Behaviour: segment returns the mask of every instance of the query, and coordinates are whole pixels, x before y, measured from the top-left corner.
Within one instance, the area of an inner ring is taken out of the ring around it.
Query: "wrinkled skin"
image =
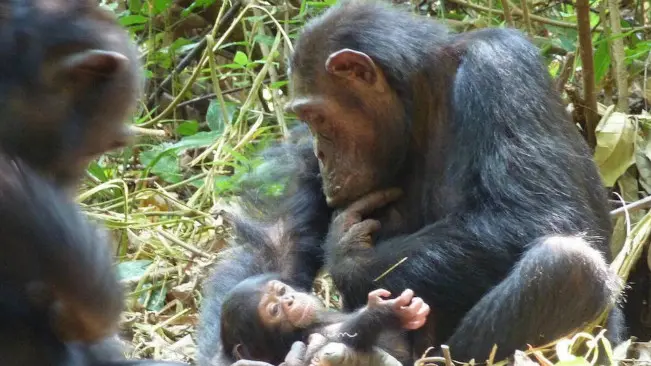
[[[287,331],[305,328],[314,322],[316,315],[316,311],[325,309],[319,299],[307,293],[296,291],[290,286],[278,280],[272,280],[266,285],[258,307],[258,314],[263,324],[271,328],[280,325],[280,329]]]

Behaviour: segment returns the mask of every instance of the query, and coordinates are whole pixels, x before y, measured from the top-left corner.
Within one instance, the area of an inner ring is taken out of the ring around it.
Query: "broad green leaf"
[[[116,267],[118,278],[119,280],[123,280],[131,278],[135,278],[140,277],[145,274],[147,269],[153,262],[150,260],[137,260],[133,261],[130,261],[118,263]]]
[[[168,290],[166,286],[162,286],[157,289],[152,291],[152,294],[147,305],[147,310],[156,312],[162,310],[165,305],[165,301]]]
[[[140,161],[149,168],[151,172],[157,175],[169,183],[178,183],[184,178],[180,172],[179,156],[175,154],[174,149],[166,149],[162,146],[157,146],[148,151],[145,151],[140,154]]]
[[[211,131],[209,132],[200,132],[193,135],[182,138],[182,139],[168,148],[170,150],[178,149],[180,151],[189,149],[194,148],[199,148],[206,147],[211,145],[221,136],[221,132],[217,131]]]
[[[249,62],[248,58],[246,54],[240,51],[237,51],[233,61],[238,64],[242,66],[246,66]]]
[[[130,15],[119,18],[119,22],[121,25],[126,27],[129,26],[137,24],[144,24],[148,22],[148,18],[140,15]]]
[[[188,136],[196,134],[199,128],[199,125],[197,121],[189,121],[181,123],[178,127],[177,126],[176,132],[181,135],[184,136]]]
[[[614,106],[611,106],[606,112],[596,129],[597,144],[594,155],[594,159],[598,166],[604,184],[608,187],[612,187],[616,181],[634,162],[636,127],[633,121],[625,114],[617,112],[612,112]]]
[[[262,34],[259,34],[254,37],[254,41],[270,46],[270,47],[273,46],[274,41],[275,41],[274,37]]]
[[[609,68],[611,63],[611,59],[609,51],[607,42],[600,42],[594,54],[595,78],[596,85],[600,85]]]
[[[147,310],[152,311],[160,311],[163,307],[165,303],[165,299],[167,292],[166,286],[159,286],[155,289],[152,289],[152,284],[147,283],[142,286],[142,290],[149,290],[147,291],[143,291],[138,300],[142,304],[146,306]]]
[[[153,5],[154,14],[158,14],[166,10],[171,6],[172,0],[155,0],[153,1],[154,7]]]
[[[226,115],[229,121],[224,121],[224,114],[221,108],[221,105],[217,99],[212,100],[206,113],[206,121],[211,130],[217,132],[221,135],[223,132],[226,124],[230,124],[233,120],[233,115],[237,112],[238,108],[237,104],[225,102]]]
[[[105,173],[105,171],[96,161],[92,161],[89,165],[87,169],[89,173],[102,182],[107,182],[108,178]]]
[[[128,8],[131,13],[134,14],[140,13],[143,3],[143,1],[141,0],[129,0],[128,3]]]

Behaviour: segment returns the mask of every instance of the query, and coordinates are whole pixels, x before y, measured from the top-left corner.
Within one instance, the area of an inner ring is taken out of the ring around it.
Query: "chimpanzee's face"
[[[305,328],[312,324],[315,320],[317,310],[325,308],[319,299],[307,293],[295,291],[292,287],[278,280],[273,280],[266,283],[263,289],[261,299],[258,305],[258,313],[263,324],[270,328],[279,326],[281,330],[288,331]]]
[[[388,185],[398,169],[407,148],[409,137],[405,122],[403,104],[385,80],[382,72],[369,57],[360,52],[349,50],[340,50],[329,56],[324,71],[310,81],[305,81],[301,70],[293,70],[291,76],[291,100],[286,108],[309,126],[314,139],[314,152],[319,161],[324,193],[330,207],[345,206],[365,194]]]

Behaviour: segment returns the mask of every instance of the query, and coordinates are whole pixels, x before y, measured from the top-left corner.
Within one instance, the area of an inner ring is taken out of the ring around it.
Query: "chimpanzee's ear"
[[[339,77],[359,80],[369,84],[373,85],[377,82],[380,71],[372,59],[366,54],[362,52],[349,49],[341,49],[329,55],[325,63],[325,67],[328,73]]]
[[[59,78],[90,82],[99,78],[110,77],[118,72],[128,65],[129,59],[124,55],[118,52],[105,50],[92,49],[78,52],[72,53],[58,60],[54,72],[55,81]]]

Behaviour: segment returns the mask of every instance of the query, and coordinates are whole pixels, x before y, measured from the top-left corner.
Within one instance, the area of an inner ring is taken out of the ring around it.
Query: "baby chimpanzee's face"
[[[273,280],[268,282],[264,285],[262,297],[258,305],[258,313],[263,324],[269,327],[280,327],[281,330],[288,331],[305,328],[312,324],[315,320],[317,310],[324,309],[323,305],[319,299],[307,293],[295,291],[292,287],[278,280]]]

